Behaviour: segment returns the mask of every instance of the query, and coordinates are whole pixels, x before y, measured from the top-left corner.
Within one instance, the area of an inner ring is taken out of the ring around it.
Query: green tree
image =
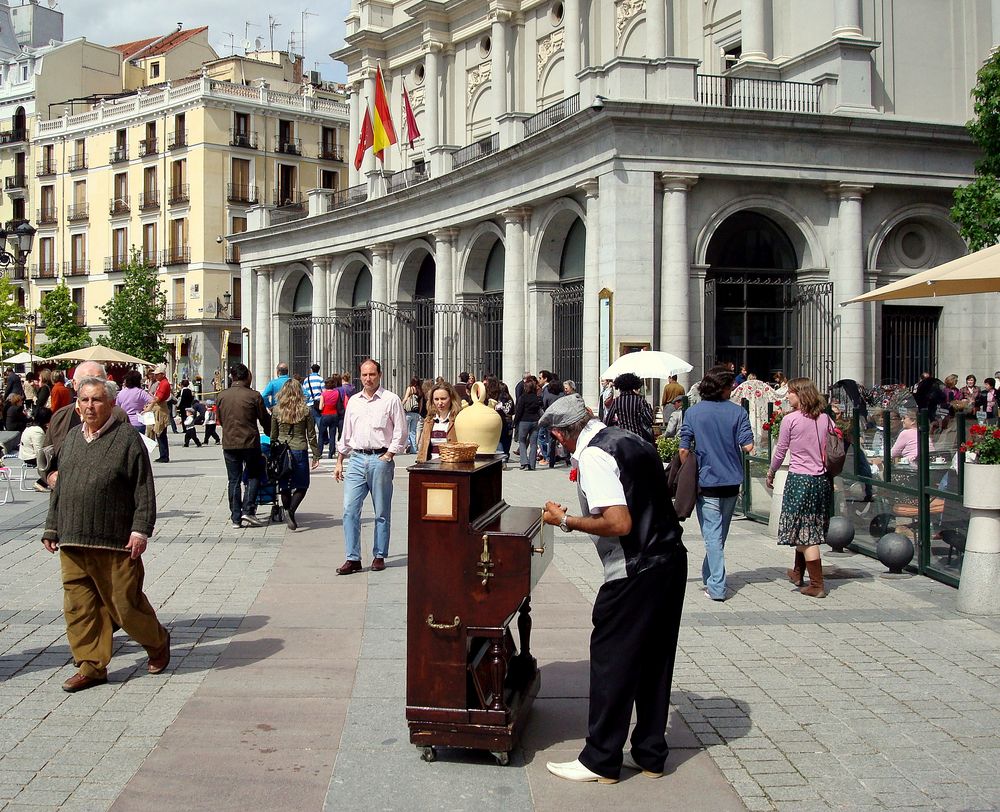
[[[109,302],[99,308],[110,333],[106,344],[112,348],[152,362],[159,362],[165,360],[167,348],[164,339],[166,297],[159,285],[156,269],[147,265],[140,252],[133,247],[128,265],[124,269],[122,287]]]
[[[977,86],[972,90],[975,118],[967,124],[968,133],[983,152],[976,166],[976,179],[970,184],[954,191],[955,204],[951,210],[951,217],[958,225],[961,234],[973,252],[1000,242],[1000,50],[989,58],[977,74]]]
[[[42,298],[39,310],[44,326],[46,342],[35,350],[38,355],[47,357],[89,346],[91,342],[88,331],[77,322],[77,306],[73,301],[69,290],[64,282],[59,285]]]
[[[25,349],[25,335],[24,324],[27,312],[17,303],[14,287],[7,276],[0,276],[0,359]]]

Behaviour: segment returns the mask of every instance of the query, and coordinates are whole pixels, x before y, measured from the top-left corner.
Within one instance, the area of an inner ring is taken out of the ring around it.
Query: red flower
[[[576,482],[578,479],[578,469],[574,467],[570,469],[569,476],[569,480],[572,482]]]
[[[1000,439],[1000,429],[995,429],[992,435],[994,439]]]
[[[766,422],[762,424],[762,428],[766,431],[768,431],[771,429],[772,425],[770,422]]]
[[[781,406],[782,402],[781,400],[776,400],[774,403],[775,406]]]

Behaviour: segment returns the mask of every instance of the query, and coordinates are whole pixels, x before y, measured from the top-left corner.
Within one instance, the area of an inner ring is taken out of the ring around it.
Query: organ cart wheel
[[[436,761],[436,752],[434,746],[422,746],[420,756],[423,761],[430,763]]]
[[[507,766],[510,762],[510,756],[509,752],[505,751],[491,751],[491,753],[496,760],[499,766]]]

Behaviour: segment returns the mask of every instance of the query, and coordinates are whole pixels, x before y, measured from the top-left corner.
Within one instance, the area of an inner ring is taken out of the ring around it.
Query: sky
[[[301,53],[302,12],[310,12],[305,18],[305,69],[319,71],[325,80],[344,81],[346,68],[330,58],[329,53],[342,47],[349,0],[298,0],[292,3],[266,2],[259,0],[171,0],[167,2],[151,2],[147,0],[56,0],[56,8],[64,14],[64,33],[66,40],[81,36],[100,44],[111,45],[165,34],[175,29],[179,21],[186,29],[209,25],[209,42],[221,56],[243,52],[245,40],[252,44],[259,36],[265,50],[270,48],[269,13],[279,25],[274,28],[273,43],[276,50],[287,50],[290,35],[294,34],[297,52]],[[16,0],[8,0],[9,5],[16,5]]]

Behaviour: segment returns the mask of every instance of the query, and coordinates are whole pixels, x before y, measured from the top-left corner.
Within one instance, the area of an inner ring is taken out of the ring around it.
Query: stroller
[[[262,452],[261,473],[256,501],[257,506],[270,506],[269,522],[274,523],[284,523],[284,511],[280,503],[277,483],[270,480],[267,475],[266,462],[270,452],[270,438],[266,435],[261,435],[260,439]]]

